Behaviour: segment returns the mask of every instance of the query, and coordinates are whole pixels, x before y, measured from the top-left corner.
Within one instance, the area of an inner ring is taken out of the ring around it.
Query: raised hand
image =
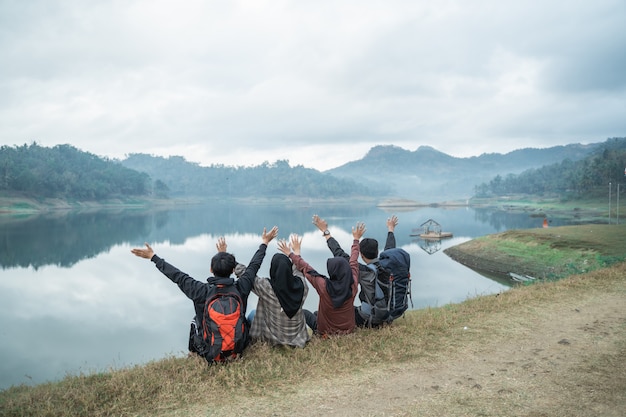
[[[357,222],[356,226],[352,228],[352,234],[354,239],[356,240],[360,240],[366,231],[365,224],[361,222]]]
[[[328,225],[326,221],[318,216],[316,213],[313,217],[312,223],[322,232],[328,229]]]
[[[277,243],[279,251],[286,255],[287,257],[291,253],[291,249],[289,246],[289,245],[286,240],[282,239],[277,242]]]
[[[223,237],[219,237],[217,243],[216,242],[216,247],[218,252],[226,252],[227,250],[227,245],[224,237],[222,236]]]
[[[294,254],[299,255],[301,254],[301,247],[302,237],[301,237],[296,234],[292,234],[290,237],[290,245],[294,253]]]
[[[267,245],[277,236],[278,232],[278,228],[279,227],[275,226],[268,232],[267,232],[265,227],[263,230],[262,239],[263,243]]]
[[[144,243],[146,247],[146,249],[138,248],[131,249],[131,253],[139,257],[150,259],[154,256],[154,252],[150,245],[148,243]]]
[[[398,218],[394,215],[393,215],[389,218],[388,218],[386,223],[388,228],[388,231],[393,232],[394,232],[396,225],[397,227],[398,222]]]

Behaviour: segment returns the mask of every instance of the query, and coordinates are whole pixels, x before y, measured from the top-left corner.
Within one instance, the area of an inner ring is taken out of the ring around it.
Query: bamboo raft
[[[440,224],[430,218],[429,220],[425,222],[418,228],[413,230],[414,233],[410,236],[417,236],[423,239],[429,239],[436,240],[444,238],[449,238],[454,235],[450,232],[443,232]]]
[[[449,238],[454,236],[451,232],[425,232],[427,233],[422,233],[418,234],[419,237],[425,239],[436,239]]]

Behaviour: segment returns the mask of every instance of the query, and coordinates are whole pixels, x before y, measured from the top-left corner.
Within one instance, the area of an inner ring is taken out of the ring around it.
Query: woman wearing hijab
[[[297,347],[304,347],[310,338],[307,329],[302,307],[308,294],[308,287],[304,278],[297,270],[292,272],[292,261],[283,253],[278,253],[273,256],[270,267],[270,278],[255,277],[252,290],[259,298],[254,316],[251,321],[250,336],[253,341],[265,341],[273,345],[283,345]],[[242,271],[241,266],[235,272]]]
[[[365,227],[363,223],[359,223],[352,229],[353,239],[349,261],[342,257],[335,257],[327,260],[328,277],[320,274],[300,257],[301,237],[292,234],[289,246],[285,241],[278,241],[279,250],[289,257],[297,269],[301,271],[318,293],[319,299],[318,311],[314,314],[307,312],[307,324],[312,328],[314,332],[323,336],[337,334],[344,334],[351,333],[356,326],[354,311],[354,299],[357,293],[359,270],[358,264],[359,248],[359,242],[365,231]]]

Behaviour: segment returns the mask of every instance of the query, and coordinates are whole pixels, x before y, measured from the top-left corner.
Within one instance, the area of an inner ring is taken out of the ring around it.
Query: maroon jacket
[[[351,249],[351,253],[349,261],[353,279],[351,288],[352,292],[351,297],[347,300],[337,309],[334,308],[330,297],[326,289],[326,283],[327,277],[322,276],[309,265],[300,255],[290,254],[291,259],[296,268],[302,272],[306,278],[316,290],[320,298],[317,319],[317,332],[323,335],[332,334],[344,334],[351,333],[356,326],[355,320],[354,299],[358,290],[359,266],[358,262],[359,250],[359,241],[354,239]],[[310,273],[314,271],[317,275]]]

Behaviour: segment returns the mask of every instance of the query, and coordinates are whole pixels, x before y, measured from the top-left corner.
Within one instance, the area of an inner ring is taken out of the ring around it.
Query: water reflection
[[[329,207],[257,205],[237,206],[216,203],[209,206],[197,205],[167,210],[130,210],[71,213],[52,213],[22,217],[0,216],[0,267],[32,267],[36,269],[46,265],[69,267],[84,259],[92,258],[118,244],[128,243],[157,242],[183,243],[190,237],[206,234],[221,235],[236,233],[259,233],[259,227],[277,225],[284,231],[302,233],[310,229],[312,214],[320,211],[331,224],[348,230],[356,219],[365,222],[370,233],[383,237],[386,229],[384,221],[384,211],[372,206],[367,207],[339,206]],[[400,214],[399,235],[408,238],[415,227],[432,216],[447,230],[453,231],[455,235],[477,236],[510,229],[541,227],[542,218],[534,218],[524,213],[514,213],[495,212],[485,209],[458,208],[452,209],[426,207]],[[553,219],[553,226],[565,224],[557,219]]]
[[[440,239],[423,239],[414,239],[414,242],[417,242],[421,249],[430,255],[441,250],[442,243]]]
[[[263,227],[280,226],[279,237],[284,238],[293,232],[303,235],[303,258],[323,272],[330,253],[322,236],[311,222],[312,215],[317,213],[326,219],[334,236],[347,250],[352,242],[351,228],[358,220],[366,223],[368,236],[383,241],[386,235],[386,219],[391,214],[375,207],[330,207],[250,205],[234,206],[213,204],[209,206],[192,206],[160,211],[140,210],[109,211],[46,215],[18,218],[0,217],[0,325],[2,329],[0,344],[0,389],[16,384],[32,384],[61,378],[67,373],[89,372],[144,362],[168,355],[184,355],[189,321],[193,315],[192,303],[148,261],[131,255],[129,250],[148,241],[159,255],[197,279],[204,280],[209,274],[209,264],[218,236],[226,236],[229,251],[246,264],[259,245]],[[450,211],[439,207],[397,213],[400,222],[396,230],[397,244],[411,254],[412,295],[415,308],[439,306],[481,294],[499,293],[511,284],[488,278],[451,260],[441,250],[475,237],[511,228],[540,227],[541,219],[533,219],[528,216],[492,216],[489,212],[464,208]],[[412,229],[431,217],[455,234],[455,238],[433,243],[437,250],[426,249],[411,236]],[[273,242],[259,274],[268,277],[269,259],[277,249]],[[309,292],[305,307],[315,311],[318,300],[314,290]],[[248,303],[252,309],[257,303],[252,294]]]

